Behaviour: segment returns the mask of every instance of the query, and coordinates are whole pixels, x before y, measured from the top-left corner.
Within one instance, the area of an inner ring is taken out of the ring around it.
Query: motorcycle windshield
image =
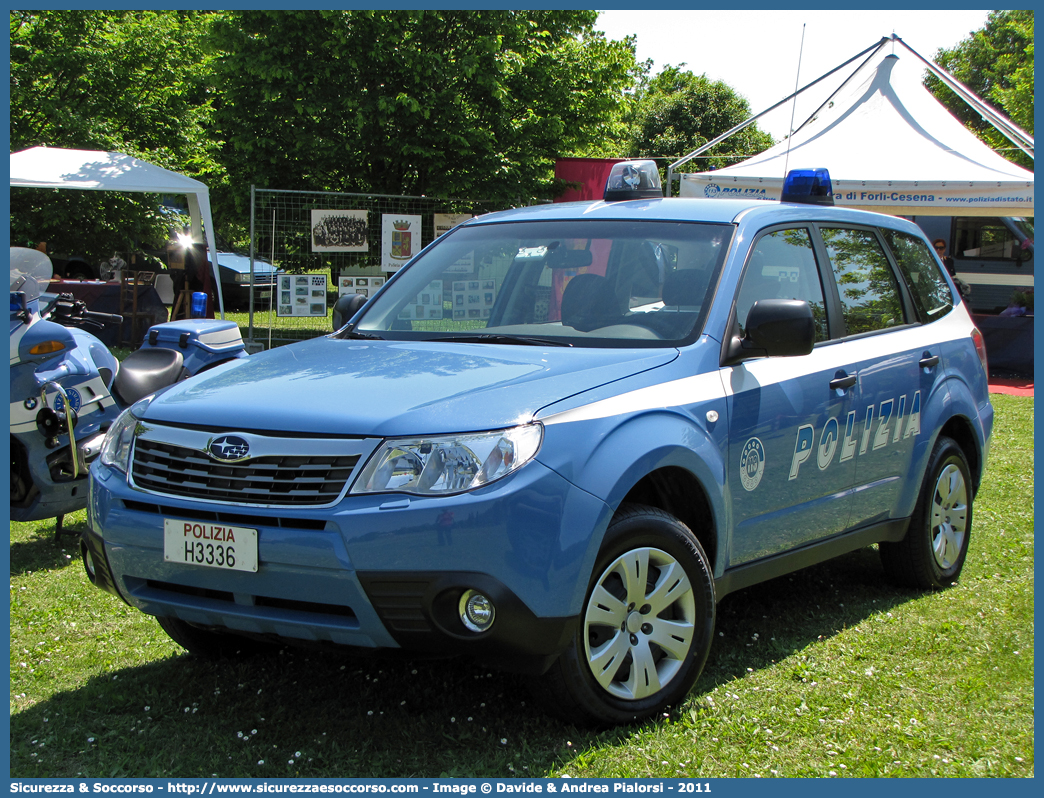
[[[49,283],[53,273],[53,268],[50,258],[44,253],[38,250],[21,247],[10,247],[10,290],[25,292],[27,301],[39,297],[39,285]]]

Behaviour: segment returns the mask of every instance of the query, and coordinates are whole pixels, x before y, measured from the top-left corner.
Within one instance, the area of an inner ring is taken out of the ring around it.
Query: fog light
[[[468,590],[462,595],[459,605],[460,619],[467,629],[474,632],[483,632],[490,628],[494,620],[495,610],[491,600],[484,595],[474,590]]]

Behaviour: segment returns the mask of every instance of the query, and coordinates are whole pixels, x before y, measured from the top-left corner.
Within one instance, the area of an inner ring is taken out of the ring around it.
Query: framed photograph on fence
[[[434,213],[434,232],[437,237],[450,230],[456,226],[470,219],[474,218],[473,214],[454,214]]]
[[[369,248],[368,214],[366,210],[349,210],[311,209],[311,248],[313,252],[367,252]]]

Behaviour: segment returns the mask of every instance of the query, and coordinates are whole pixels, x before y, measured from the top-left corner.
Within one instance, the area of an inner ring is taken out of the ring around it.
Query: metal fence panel
[[[512,205],[499,201],[252,188],[251,225],[251,258],[269,261],[282,271],[293,274],[316,273],[327,274],[326,316],[279,316],[276,309],[280,299],[278,287],[273,287],[267,298],[256,296],[245,320],[251,348],[274,346],[325,334],[332,329],[331,308],[337,297],[339,277],[386,278],[392,274],[382,270],[382,223],[386,214],[394,217],[421,216],[422,245],[427,245],[435,238],[435,214],[476,215],[532,203],[523,199]],[[339,248],[349,248],[357,251],[335,251]],[[359,246],[365,237],[365,251]]]

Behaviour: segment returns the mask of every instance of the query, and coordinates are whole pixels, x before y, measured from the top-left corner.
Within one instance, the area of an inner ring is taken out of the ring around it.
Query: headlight
[[[248,273],[244,274],[237,274],[235,277],[235,283],[250,283],[251,279],[251,275]]]
[[[150,397],[140,401],[122,413],[108,430],[102,444],[99,458],[103,464],[117,469],[125,474],[129,473],[131,449],[134,436],[140,423],[139,415],[143,414],[151,400]]]
[[[424,495],[442,495],[462,492],[478,488],[512,473],[534,457],[540,447],[543,431],[541,424],[532,424],[507,430],[422,438],[398,439],[386,441],[369,460],[352,489],[352,493],[386,492],[393,491]]]

